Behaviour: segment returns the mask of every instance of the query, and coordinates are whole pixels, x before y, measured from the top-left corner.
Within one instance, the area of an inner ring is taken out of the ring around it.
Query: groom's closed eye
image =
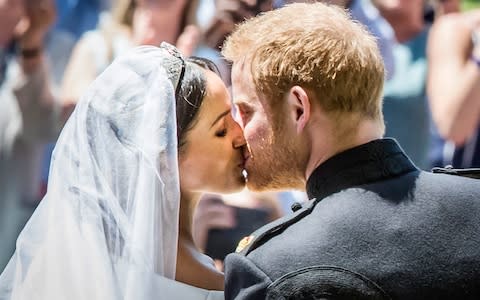
[[[243,103],[241,103],[235,105],[235,115],[233,116],[234,120],[238,123],[243,127],[244,127],[249,120],[251,116],[251,112],[252,112],[249,106]]]

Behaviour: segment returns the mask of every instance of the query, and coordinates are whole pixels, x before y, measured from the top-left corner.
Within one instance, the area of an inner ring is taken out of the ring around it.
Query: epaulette
[[[291,225],[297,222],[303,218],[307,215],[310,214],[314,207],[317,202],[316,199],[313,199],[308,201],[302,205],[296,202],[292,206],[293,213],[278,219],[262,227],[251,234],[251,235],[244,238],[239,242],[235,252],[245,256],[249,253],[263,244],[267,241],[274,236],[278,235]]]
[[[460,169],[454,168],[451,166],[447,166],[443,168],[440,167],[436,167],[432,169],[432,173],[440,173],[445,174],[462,176],[476,179],[480,179],[480,168],[470,168]]]

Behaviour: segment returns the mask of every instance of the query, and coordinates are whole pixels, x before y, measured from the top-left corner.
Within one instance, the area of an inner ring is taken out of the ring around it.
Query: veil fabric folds
[[[184,61],[166,44],[159,48],[150,46],[138,47],[113,62],[93,83],[82,98],[62,131],[53,154],[47,194],[18,238],[16,251],[0,278],[0,299],[163,299],[161,294],[151,295],[151,286],[156,277],[175,278],[180,193],[178,175],[175,91],[183,71]]]

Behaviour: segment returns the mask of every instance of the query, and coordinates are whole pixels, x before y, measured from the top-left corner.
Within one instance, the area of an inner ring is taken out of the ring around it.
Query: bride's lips
[[[246,164],[248,159],[249,159],[249,156],[245,157],[243,157],[241,161],[238,165],[240,168],[245,169]]]
[[[242,152],[241,163],[240,163],[237,165],[243,169],[247,168],[246,167],[246,165],[251,156],[249,152],[247,147],[244,147]]]
[[[241,162],[237,164],[237,168],[238,167],[242,169],[244,169],[245,165],[245,161],[243,159]]]

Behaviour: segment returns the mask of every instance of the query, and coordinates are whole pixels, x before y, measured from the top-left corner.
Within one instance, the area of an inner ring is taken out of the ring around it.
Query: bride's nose
[[[233,137],[232,142],[233,147],[237,149],[246,145],[246,141],[244,137],[243,132],[241,128],[238,123],[234,122],[233,123],[232,133]]]

